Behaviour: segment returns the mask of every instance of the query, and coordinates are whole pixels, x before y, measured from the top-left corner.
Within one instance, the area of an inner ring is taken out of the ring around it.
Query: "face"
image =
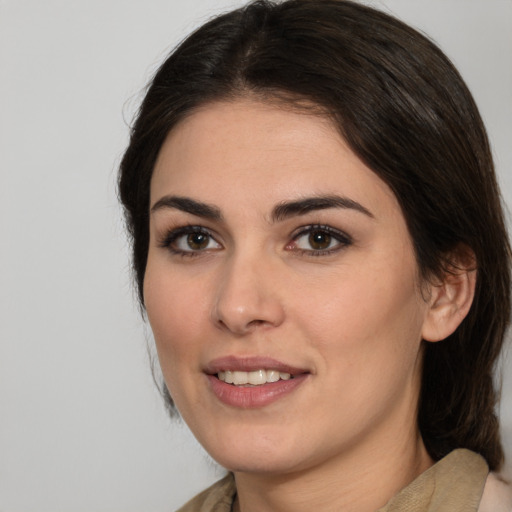
[[[165,381],[183,418],[212,457],[232,471],[290,472],[400,442],[416,434],[416,413],[421,361],[421,336],[429,306],[422,297],[411,240],[399,206],[388,186],[356,157],[326,119],[247,100],[211,104],[192,114],[169,134],[159,154],[151,185],[150,244],[144,286],[145,303]]]

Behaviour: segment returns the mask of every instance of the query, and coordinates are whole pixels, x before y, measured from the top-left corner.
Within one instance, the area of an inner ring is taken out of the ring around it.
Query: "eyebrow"
[[[151,213],[165,209],[176,209],[196,216],[218,221],[223,219],[220,209],[218,207],[194,200],[190,198],[175,196],[164,196],[155,203],[151,208]]]
[[[325,195],[306,198],[299,200],[279,203],[272,211],[271,218],[271,222],[278,222],[294,216],[305,215],[313,211],[334,208],[351,209],[359,212],[371,218],[375,217],[369,210],[359,203],[349,198],[335,195]],[[190,198],[178,196],[164,196],[155,203],[151,208],[151,213],[165,209],[176,209],[196,216],[218,221],[223,219],[220,209],[214,205],[194,200]]]
[[[332,208],[350,209],[361,213],[371,218],[375,217],[369,210],[359,203],[349,198],[335,195],[327,195],[325,196],[318,196],[306,198],[300,200],[280,203],[273,210],[271,218],[273,222],[278,222],[294,216],[304,215],[314,211]]]

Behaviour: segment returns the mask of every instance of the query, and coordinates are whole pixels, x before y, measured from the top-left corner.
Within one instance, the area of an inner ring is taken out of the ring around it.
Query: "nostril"
[[[271,325],[270,322],[263,320],[258,319],[252,320],[246,323],[241,322],[237,324],[238,323],[232,322],[227,322],[219,318],[216,322],[219,328],[241,333],[242,334],[250,332],[255,329],[263,327],[267,325]]]
[[[267,293],[256,285],[244,286],[238,281],[228,286],[220,287],[216,300],[212,308],[212,320],[218,328],[225,329],[237,334],[245,334],[259,328],[276,327],[284,321],[284,309],[279,299]]]
[[[266,323],[268,323],[263,320],[261,320],[255,319],[257,320],[250,321],[248,324],[248,326],[258,326],[262,325]]]

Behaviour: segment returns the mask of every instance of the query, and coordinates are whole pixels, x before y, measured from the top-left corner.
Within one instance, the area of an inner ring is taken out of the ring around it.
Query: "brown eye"
[[[291,244],[287,246],[288,249],[298,251],[303,254],[307,254],[313,256],[321,256],[331,254],[352,245],[352,240],[350,236],[341,231],[329,226],[318,225],[314,225],[303,228],[293,239]]]
[[[209,246],[210,237],[208,234],[199,232],[197,233],[190,233],[187,237],[187,243],[188,247],[192,250],[200,250],[204,249]]]
[[[174,253],[192,255],[221,249],[222,247],[207,230],[199,226],[188,226],[179,228],[172,232],[162,241],[161,246],[170,250]]]
[[[309,235],[308,240],[310,247],[314,250],[324,250],[330,247],[332,240],[332,236],[328,233],[324,231],[316,230],[318,231],[312,231]]]

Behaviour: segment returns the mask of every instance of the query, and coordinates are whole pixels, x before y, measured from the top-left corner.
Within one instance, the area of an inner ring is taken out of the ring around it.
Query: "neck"
[[[396,439],[391,443],[369,444],[343,454],[304,470],[284,474],[241,473],[235,472],[237,491],[237,500],[234,508],[234,512],[298,512],[315,510],[353,512],[373,512],[383,506],[401,489],[410,483],[420,474],[433,464],[416,429],[409,434]],[[394,449],[390,449],[390,444],[395,444]]]

